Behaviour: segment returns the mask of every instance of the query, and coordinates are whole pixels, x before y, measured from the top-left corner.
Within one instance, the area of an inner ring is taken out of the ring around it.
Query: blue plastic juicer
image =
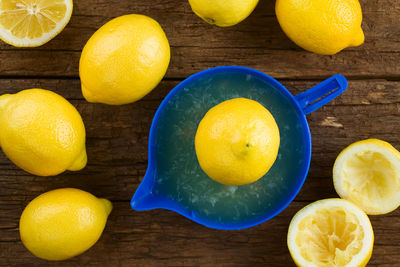
[[[264,222],[280,213],[295,197],[305,181],[309,168],[311,156],[311,138],[306,115],[318,109],[345,91],[348,83],[343,75],[335,75],[301,94],[294,96],[281,84],[270,76],[256,70],[244,67],[228,66],[209,69],[191,76],[175,87],[165,98],[158,109],[152,123],[149,139],[149,163],[145,177],[133,197],[131,203],[132,208],[139,211],[161,208],[174,211],[196,222],[211,228],[230,230],[248,228]],[[198,163],[194,146],[194,139],[198,124],[210,108],[226,100],[239,97],[243,97],[255,100],[263,105],[272,113],[279,127],[281,143],[277,159],[267,174],[255,183],[241,186],[230,186],[219,184],[208,177],[201,169]]]

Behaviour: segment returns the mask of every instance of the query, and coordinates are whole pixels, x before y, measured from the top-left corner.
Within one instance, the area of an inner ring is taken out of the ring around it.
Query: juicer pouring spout
[[[134,210],[141,211],[153,209],[157,208],[156,202],[157,198],[153,193],[153,188],[152,188],[154,183],[156,170],[149,163],[149,166],[143,179],[143,180],[139,186],[133,197],[131,201],[131,206]]]

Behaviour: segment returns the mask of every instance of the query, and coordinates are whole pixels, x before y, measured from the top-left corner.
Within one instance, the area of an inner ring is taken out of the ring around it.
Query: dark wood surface
[[[281,31],[274,14],[274,0],[262,0],[252,15],[242,23],[230,28],[219,28],[208,25],[193,14],[186,0],[75,0],[73,16],[65,31],[43,47],[19,50],[0,42],[0,93],[14,93],[27,88],[38,87],[55,91],[70,100],[82,114],[87,131],[88,166],[81,172],[67,172],[55,177],[36,177],[19,170],[0,152],[0,265],[73,266],[81,265],[120,266],[293,266],[286,244],[286,233],[291,217],[302,207],[315,200],[337,196],[332,185],[331,171],[335,158],[344,147],[355,141],[367,138],[380,138],[391,143],[400,150],[400,2],[396,0],[362,0],[364,18],[363,27],[367,42],[359,48],[350,48],[334,56],[320,56],[304,51],[291,42]],[[254,228],[238,231],[219,231],[206,228],[172,212],[161,210],[134,212],[128,203],[144,175],[147,165],[147,151],[148,133],[153,115],[162,100],[171,89],[187,76],[204,69],[222,65],[239,65],[253,67],[279,79],[295,95],[333,74],[340,73],[349,78],[349,87],[346,93],[308,117],[313,141],[313,155],[309,174],[305,184],[293,203],[277,217]],[[78,63],[82,47],[96,29],[113,17],[130,13],[146,14],[158,20],[167,34],[172,50],[172,59],[166,77],[154,91],[139,102],[123,106],[110,106],[86,103],[81,94],[78,73]],[[19,239],[18,224],[20,214],[29,201],[43,192],[60,187],[76,187],[113,201],[114,207],[103,235],[97,244],[84,254],[63,262],[52,263],[35,258],[23,246]],[[400,266],[400,209],[389,214],[371,217],[376,239],[370,266]]]

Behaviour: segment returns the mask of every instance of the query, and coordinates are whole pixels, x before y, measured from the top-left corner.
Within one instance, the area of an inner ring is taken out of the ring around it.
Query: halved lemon
[[[373,230],[368,216],[358,207],[349,201],[337,198],[317,201],[303,208],[293,217],[288,230],[287,242],[289,250],[293,259],[298,266],[315,267],[342,267],[365,266],[368,262],[371,256],[373,248],[374,238]]]
[[[71,17],[73,8],[73,4],[72,0],[0,0],[0,38],[8,44],[18,47],[36,47],[44,44],[52,39],[63,30],[68,23]]]
[[[349,200],[357,205],[361,208],[368,214],[374,215],[387,213],[392,211],[400,206],[400,152],[387,142],[375,139],[369,139],[354,143],[342,151],[337,158],[333,168],[333,178],[335,190],[341,198]]]

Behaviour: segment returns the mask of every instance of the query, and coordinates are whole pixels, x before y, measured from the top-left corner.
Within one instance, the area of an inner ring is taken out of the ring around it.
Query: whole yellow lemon
[[[276,159],[278,153],[280,142],[280,138],[279,129],[272,115],[266,108],[256,101],[244,98],[237,98],[222,102],[209,110],[201,121],[198,127],[195,138],[195,147],[198,160],[201,167],[208,176],[218,182],[228,185],[242,185],[252,183],[264,176],[272,166]]]
[[[365,37],[361,27],[362,19],[362,11],[358,0],[276,0],[276,14],[279,22],[283,30],[291,40],[304,49],[322,55],[333,55],[348,47],[357,46],[361,45],[364,41]]]
[[[170,47],[166,36],[160,25],[156,21],[149,17],[142,15],[133,14],[121,16],[108,22],[95,32],[84,47],[80,60],[79,72],[82,85],[82,92],[87,101],[103,103],[113,105],[120,105],[134,102],[142,98],[158,85],[166,73],[170,59]]]
[[[28,204],[21,215],[19,227],[20,235],[22,241],[26,248],[37,257],[48,260],[64,260],[80,254],[87,250],[97,242],[101,235],[105,226],[108,216],[112,210],[112,206],[111,202],[105,199],[99,199],[87,192],[78,189],[68,188],[63,188],[47,192],[37,197]]]
[[[210,24],[214,24],[221,27],[226,27],[235,25],[239,23],[248,17],[253,11],[258,4],[258,0],[188,0],[193,12],[205,21]]]
[[[29,173],[41,176],[45,176],[56,175],[67,170],[76,171],[84,168],[87,162],[87,158],[85,146],[85,128],[81,117],[76,108],[60,95],[44,89],[28,89],[15,94],[8,94],[0,96],[0,145],[6,156],[18,166]]]

